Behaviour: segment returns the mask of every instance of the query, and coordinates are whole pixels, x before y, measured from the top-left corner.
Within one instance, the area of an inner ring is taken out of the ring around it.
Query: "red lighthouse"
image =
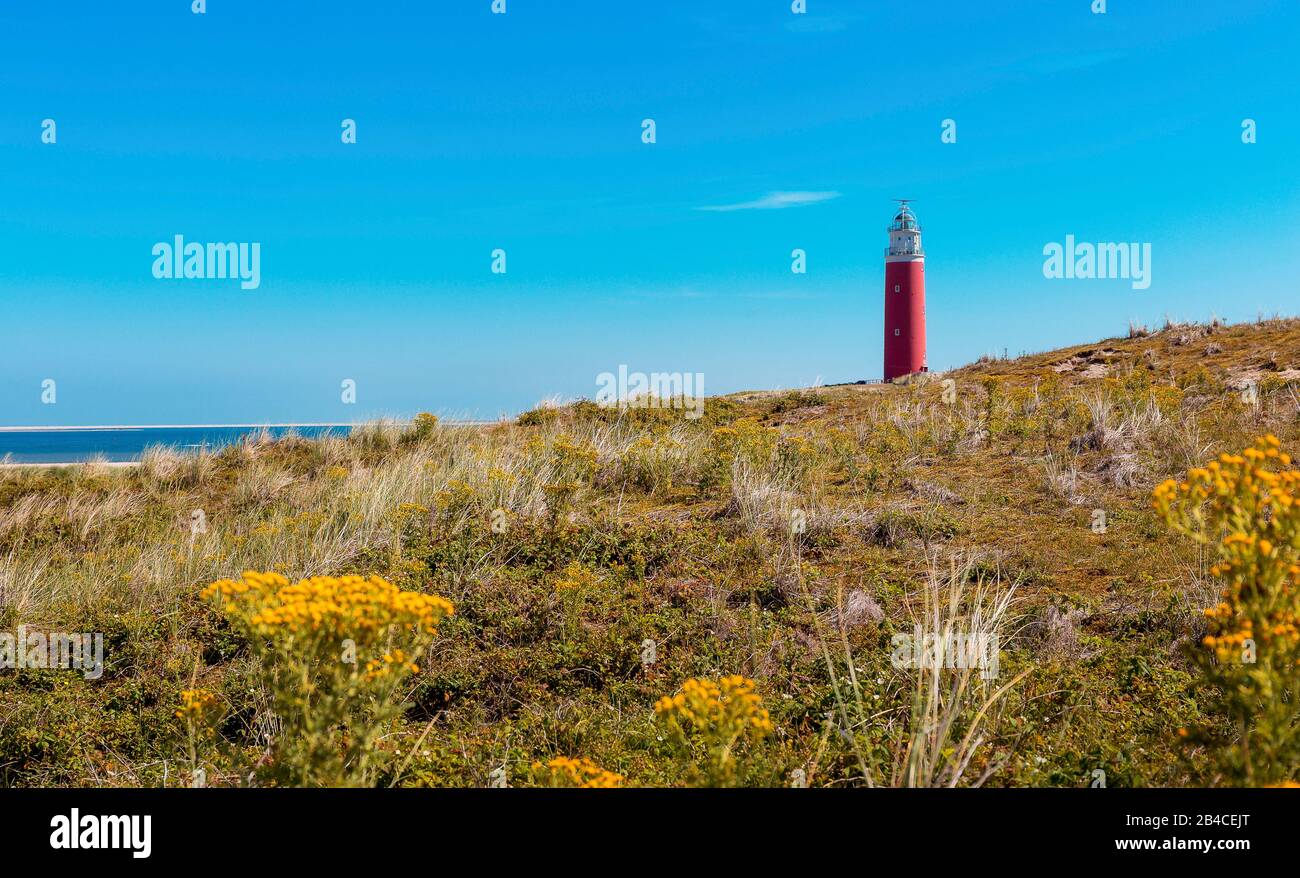
[[[900,200],[900,207],[889,229],[889,246],[886,251],[884,346],[884,365],[883,376],[885,381],[927,370],[926,351],[924,253],[921,242],[921,230],[906,200]]]

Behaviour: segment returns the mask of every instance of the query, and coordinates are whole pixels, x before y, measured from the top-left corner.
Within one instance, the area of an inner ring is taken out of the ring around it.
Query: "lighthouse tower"
[[[921,241],[921,230],[907,200],[900,200],[900,207],[889,229],[889,246],[886,251],[884,330],[884,363],[883,376],[885,381],[927,370],[926,351],[924,252]]]

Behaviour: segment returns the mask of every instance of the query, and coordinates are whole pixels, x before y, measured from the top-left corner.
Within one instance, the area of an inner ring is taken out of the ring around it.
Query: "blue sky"
[[[1040,350],[1124,333],[1129,321],[1296,312],[1300,243],[1300,76],[1300,4],[1287,0],[1212,3],[1111,1],[1101,16],[1084,0],[897,2],[809,0],[807,15],[793,15],[788,0],[508,0],[506,15],[491,15],[490,0],[376,3],[210,0],[201,16],[184,0],[114,3],[6,3],[0,22],[0,424],[170,423],[343,421],[428,410],[486,418],[527,408],[544,397],[594,396],[598,373],[618,370],[704,372],[707,393],[875,378],[881,371],[883,250],[894,197],[911,197],[926,234],[930,367],[958,366],[988,352]],[[262,286],[247,292],[234,280],[155,280],[151,247],[178,234],[193,242],[260,242]],[[1065,238],[1152,243],[1151,288],[1119,280],[1046,280],[1042,247]],[[839,193],[783,208],[771,193]],[[807,275],[790,273],[792,249],[807,251]],[[340,143],[342,119],[357,120],[357,144]],[[507,275],[490,273],[493,249],[507,250]],[[1257,120],[1258,144],[1241,143],[1244,118]],[[41,404],[43,379],[57,380],[57,404]],[[341,403],[340,381],[356,380],[357,404]],[[641,143],[642,119],[657,121],[657,144]],[[56,120],[57,143],[41,143],[41,121]],[[957,143],[941,143],[942,120],[956,120]]]

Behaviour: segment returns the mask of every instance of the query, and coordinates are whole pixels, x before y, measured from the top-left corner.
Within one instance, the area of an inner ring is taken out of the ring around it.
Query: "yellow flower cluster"
[[[752,418],[742,418],[727,426],[715,428],[711,433],[707,450],[709,454],[720,461],[729,462],[738,457],[742,458],[754,464],[763,464],[769,460],[776,445],[779,431],[765,426]]]
[[[208,690],[200,688],[181,691],[181,707],[177,710],[175,715],[179,718],[200,722],[217,707],[217,696]]]
[[[581,486],[579,482],[567,480],[544,483],[542,487],[550,502],[564,501],[576,493]]]
[[[445,490],[438,492],[436,502],[440,510],[449,514],[455,514],[470,507],[474,501],[475,497],[474,489],[466,482],[457,479],[449,481]]]
[[[594,570],[578,562],[574,561],[567,565],[561,576],[555,582],[555,589],[559,592],[570,592],[579,593],[587,590],[596,585],[598,581]]]
[[[302,531],[307,532],[320,528],[327,520],[327,516],[321,512],[311,511],[304,511],[296,515],[287,516],[284,520],[285,527],[293,531]]]
[[[246,571],[239,580],[223,580],[212,583],[200,593],[202,598],[219,600],[223,612],[243,619],[254,632],[265,634],[313,631],[323,631],[341,638],[395,627],[433,631],[443,618],[454,613],[452,605],[441,597],[401,590],[378,576],[311,577],[292,584],[279,573]]]
[[[366,663],[366,680],[371,681],[397,674],[418,673],[419,669],[417,665],[409,659],[404,650],[398,648]]]
[[[743,770],[737,759],[741,748],[756,743],[773,731],[773,724],[756,691],[754,681],[739,675],[729,675],[717,681],[695,678],[687,680],[678,695],[661,697],[654,706],[655,713],[665,724],[681,755],[691,763],[686,776],[687,784],[715,787],[731,787],[743,780]]]
[[[653,435],[642,435],[624,449],[618,457],[619,473],[632,484],[650,492],[671,487],[680,467],[682,444],[664,432]]]
[[[1203,643],[1223,662],[1239,657],[1248,641],[1277,650],[1294,648],[1300,639],[1300,469],[1281,469],[1293,464],[1275,436],[1267,434],[1240,455],[1224,454],[1204,467],[1191,469],[1185,482],[1167,481],[1155,490],[1153,504],[1173,528],[1207,544],[1218,540],[1218,561],[1209,570],[1226,584],[1220,604],[1205,611],[1211,628]]]
[[[781,438],[782,451],[797,457],[810,457],[815,456],[817,452],[815,447],[806,438],[798,436],[789,436]]]
[[[682,449],[682,444],[668,435],[661,435],[653,437],[648,435],[642,435],[623,450],[620,456],[624,466],[630,465],[649,466],[662,461],[670,460],[673,453]]]
[[[655,714],[666,720],[687,723],[702,732],[726,740],[733,740],[749,732],[760,737],[771,732],[773,728],[769,713],[762,705],[761,697],[756,693],[754,681],[739,675],[729,675],[716,682],[698,678],[687,679],[678,695],[661,697],[654,706]]]
[[[426,412],[420,412],[415,417],[412,424],[417,434],[424,435],[430,433],[436,427],[439,422],[439,418],[434,414]]]
[[[781,435],[779,430],[765,426],[754,418],[740,418],[726,426],[715,428],[711,433],[704,451],[700,485],[707,490],[726,484],[732,476],[735,464],[739,462],[758,470],[771,473],[799,460],[799,454],[777,455]]]
[[[592,446],[561,436],[552,444],[553,464],[561,482],[572,480],[587,481],[595,472],[598,461],[597,451]]]
[[[372,784],[384,756],[378,743],[404,708],[399,688],[418,669],[412,658],[421,655],[435,637],[439,624],[454,612],[452,604],[440,597],[404,590],[377,576],[315,576],[293,583],[277,572],[246,571],[239,579],[215,581],[201,592],[247,640],[283,730],[274,741],[272,758],[262,769],[279,784],[322,786],[351,786]]]
[[[607,788],[620,787],[625,779],[622,775],[605,770],[587,758],[574,759],[565,757],[558,757],[545,764],[536,761],[532,767],[540,782],[550,787]]]

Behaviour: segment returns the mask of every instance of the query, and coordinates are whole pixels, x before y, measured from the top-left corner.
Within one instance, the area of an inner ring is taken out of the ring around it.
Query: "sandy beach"
[[[134,467],[139,466],[140,461],[77,461],[75,462],[48,462],[44,463],[32,462],[0,462],[0,469],[37,468],[97,467],[117,468],[122,467]]]

